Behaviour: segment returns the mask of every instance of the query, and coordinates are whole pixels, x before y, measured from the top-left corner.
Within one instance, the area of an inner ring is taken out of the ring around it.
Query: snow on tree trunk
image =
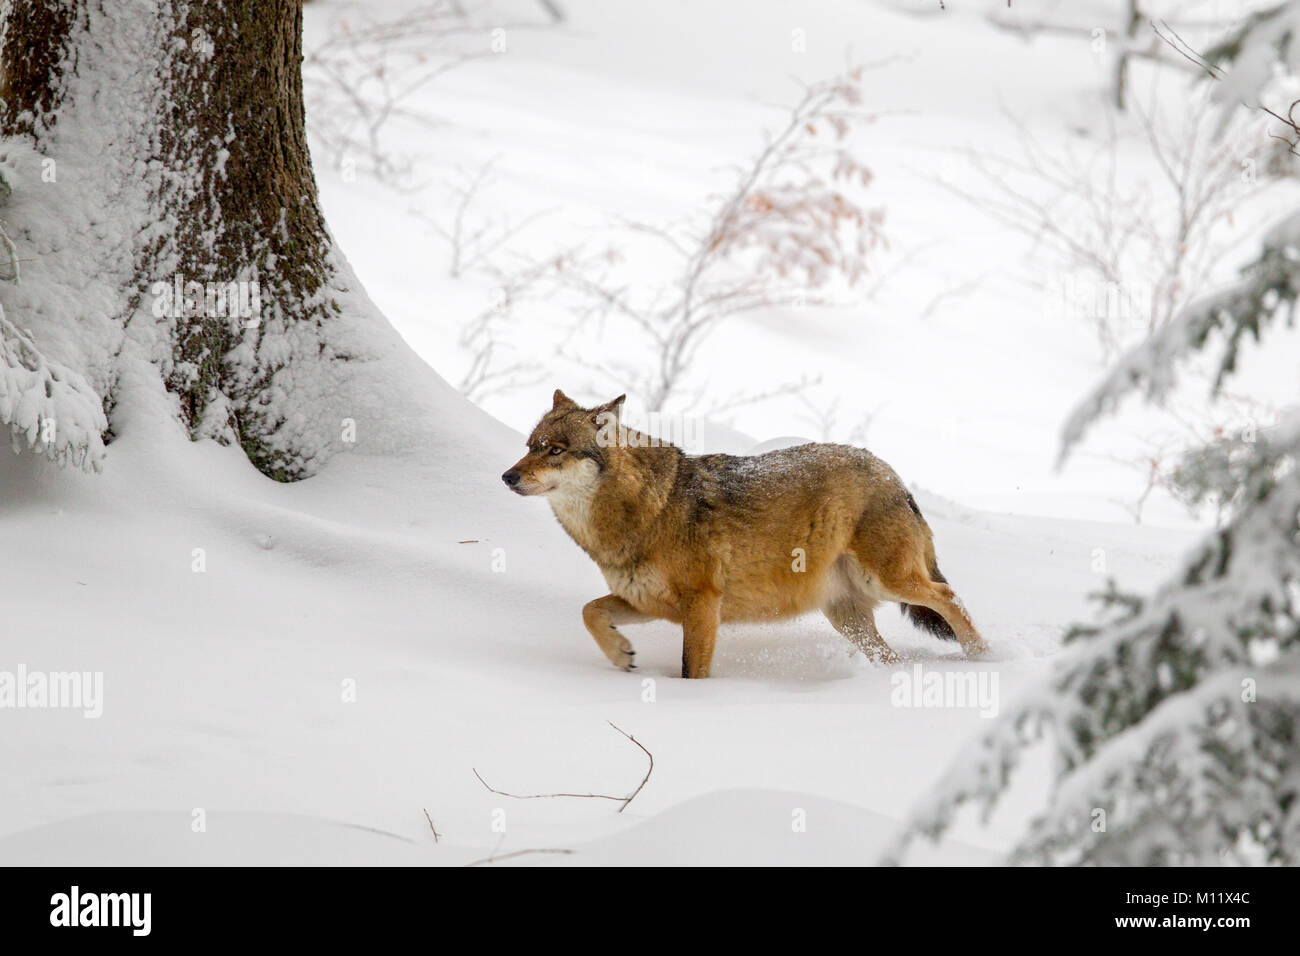
[[[301,75],[302,0],[206,0],[117,3],[110,0],[32,0],[10,5],[0,43],[0,225],[12,241],[20,275],[0,284],[0,420],[22,442],[56,460],[98,468],[108,444],[133,423],[123,400],[150,390],[166,395],[170,417],[194,437],[240,445],[260,471],[282,481],[311,475],[338,450],[367,438],[392,448],[394,408],[404,403],[398,392],[413,373],[438,388],[364,296],[324,226],[305,139]],[[0,248],[0,277],[9,259]]]

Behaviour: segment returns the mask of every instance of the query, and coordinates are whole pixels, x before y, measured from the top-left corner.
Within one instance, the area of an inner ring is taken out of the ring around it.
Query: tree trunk
[[[1122,112],[1126,110],[1132,47],[1144,19],[1138,5],[1138,0],[1128,0],[1125,27],[1120,50],[1116,58],[1113,95],[1116,109]]]
[[[239,444],[262,473],[283,481],[308,476],[349,440],[340,384],[353,376],[344,366],[374,345],[343,318],[356,285],[323,223],[306,142],[301,79],[303,0],[21,0],[10,6],[0,51],[0,185],[0,216],[22,265],[21,285],[0,284],[0,359],[8,358],[9,376],[0,378],[0,421],[48,457],[94,464],[131,419],[119,406],[126,393],[153,375],[165,389],[170,415],[194,437]]]

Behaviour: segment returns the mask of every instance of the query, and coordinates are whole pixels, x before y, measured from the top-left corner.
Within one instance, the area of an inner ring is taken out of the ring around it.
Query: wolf
[[[501,476],[507,488],[522,496],[545,496],[562,528],[597,563],[611,592],[584,605],[582,622],[612,664],[627,671],[635,668],[635,651],[619,626],[663,618],[683,627],[682,678],[708,678],[720,623],[785,619],[819,609],[840,633],[872,659],[888,664],[899,660],[875,627],[874,611],[881,602],[897,602],[916,625],[946,639],[955,639],[971,658],[988,648],[938,567],[930,529],[914,499],[892,468],[865,450],[845,445],[810,443],[753,456],[693,455],[622,424],[623,396],[587,409],[556,389],[552,406],[527,438],[527,453]]]

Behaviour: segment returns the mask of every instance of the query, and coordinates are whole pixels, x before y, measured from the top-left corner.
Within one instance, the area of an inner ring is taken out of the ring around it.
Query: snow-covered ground
[[[1052,471],[1061,421],[1102,367],[1086,328],[1046,323],[1036,300],[1010,273],[1024,250],[928,181],[952,162],[945,145],[1000,142],[1003,101],[1026,113],[1055,116],[1094,95],[1105,69],[1081,40],[1046,36],[1029,45],[968,15],[917,17],[867,2],[686,4],[567,0],[564,30],[511,32],[508,53],[449,72],[426,95],[446,124],[427,135],[437,170],[499,157],[501,207],[520,217],[558,205],[534,243],[571,235],[615,215],[652,217],[690,209],[751,151],[774,103],[790,99],[792,74],[815,80],[844,62],[904,54],[875,85],[871,108],[893,111],[870,157],[896,248],[935,244],[859,314],[770,315],[724,327],[700,356],[704,377],[722,390],[821,371],[823,396],[843,395],[859,414],[880,407],[866,440],[916,488],[945,569],[994,651],[976,664],[882,608],[881,632],[905,659],[898,668],[867,664],[821,618],[723,631],[710,681],[679,681],[680,638],[666,623],[628,628],[641,668],[633,675],[610,668],[581,625],[580,605],[606,591],[597,570],[564,535],[543,503],[510,496],[498,480],[556,385],[594,400],[596,382],[549,382],[488,400],[489,418],[448,389],[430,388],[446,440],[372,454],[344,454],[316,478],[286,487],[259,476],[238,450],[189,441],[161,420],[112,444],[103,475],[70,474],[29,456],[0,455],[1,669],[103,672],[103,716],[40,709],[6,711],[0,741],[0,861],[15,863],[329,863],[462,864],[523,850],[574,850],[510,858],[516,864],[870,862],[903,816],[984,721],[979,708],[899,706],[898,680],[927,672],[982,675],[1000,708],[1047,669],[1067,626],[1090,616],[1086,596],[1111,575],[1140,590],[1164,577],[1196,533],[1169,501],[1154,514],[1184,527],[1133,526],[1109,500],[1127,493],[1125,472],[1085,457],[1061,475]],[[459,326],[480,308],[490,284],[446,279],[446,248],[407,213],[439,190],[410,194],[332,168],[318,157],[318,176],[329,223],[369,292],[418,354],[451,380],[463,370]],[[973,864],[995,859],[1042,795],[1043,768],[1034,764],[987,829],[968,824],[924,860]],[[731,444],[813,430],[797,407],[774,405],[738,412]],[[600,799],[515,800],[488,792],[474,774],[511,793],[631,793],[645,774],[645,756],[606,722],[630,732],[654,754],[654,773],[628,808]],[[918,319],[918,304],[985,272],[975,289]],[[308,46],[342,4],[320,0],[308,8]],[[806,30],[808,54],[789,52],[793,28]],[[519,349],[540,349],[521,326]]]
[[[893,675],[913,668],[997,674],[998,703],[1043,672],[1065,624],[1086,614],[1083,594],[1102,582],[1091,566],[1101,548],[1109,570],[1140,587],[1166,571],[1187,533],[1053,519],[985,515],[922,493],[944,566],[995,649],[989,660],[967,664],[953,647],[916,632],[890,609],[880,612],[882,632],[906,658],[900,669],[868,665],[821,619],[724,632],[710,681],[678,680],[680,641],[668,624],[629,628],[641,667],[634,675],[610,668],[580,624],[580,604],[604,591],[597,571],[563,534],[543,503],[509,496],[496,477],[516,454],[517,437],[483,419],[466,448],[414,448],[401,458],[346,456],[318,478],[291,487],[267,482],[233,450],[184,439],[119,444],[103,476],[74,475],[28,457],[2,456],[5,662],[37,671],[103,671],[102,717],[89,719],[73,709],[5,712],[0,858],[11,862],[300,861],[460,863],[529,848],[578,849],[562,862],[637,861],[649,844],[655,861],[735,862],[826,859],[864,861],[980,722],[979,709],[895,707]],[[645,773],[645,757],[605,722],[634,734],[655,755],[654,775],[625,813],[603,799],[512,800],[488,793],[472,773],[507,791],[630,793]],[[969,835],[974,847],[997,847],[997,826]],[[944,860],[981,859],[974,849],[954,846]],[[195,809],[206,811],[205,832],[191,832]],[[798,810],[806,812],[806,833],[793,830]],[[424,809],[442,836],[435,846]]]

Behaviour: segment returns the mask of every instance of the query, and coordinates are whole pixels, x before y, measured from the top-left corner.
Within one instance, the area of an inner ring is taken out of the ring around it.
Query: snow
[[[894,707],[894,675],[919,663],[932,672],[997,675],[1003,713],[1049,671],[1065,627],[1091,616],[1087,597],[1112,574],[1139,592],[1170,575],[1193,530],[1122,524],[1108,497],[1127,478],[1097,461],[1052,472],[1061,421],[1101,368],[1083,330],[1045,326],[1035,298],[1007,276],[993,278],[957,306],[917,319],[938,288],[1019,256],[1003,235],[924,184],[954,141],[997,142],[999,92],[1039,115],[1084,100],[1100,68],[1074,41],[1045,36],[1030,46],[966,17],[919,17],[847,0],[798,12],[778,2],[695,5],[568,0],[572,26],[556,33],[513,32],[509,54],[447,74],[427,95],[448,124],[435,134],[442,163],[502,157],[502,205],[519,218],[560,202],[565,216],[541,232],[580,233],[604,216],[679,212],[727,181],[725,165],[747,156],[794,72],[813,80],[842,65],[845,40],[866,57],[912,49],[877,86],[873,108],[919,111],[883,131],[871,159],[899,251],[940,238],[903,283],[861,312],[772,313],[724,329],[702,353],[709,383],[723,393],[814,369],[860,413],[883,405],[865,443],[905,479],[934,530],[939,561],[993,649],[977,663],[883,607],[879,628],[903,659],[896,669],[867,663],[822,619],[723,629],[710,681],[679,680],[680,636],[667,623],[627,627],[640,667],[634,675],[612,669],[581,626],[581,604],[606,592],[597,569],[567,539],[543,503],[513,497],[498,481],[559,382],[549,380],[473,408],[423,363],[455,379],[459,321],[479,311],[487,289],[443,278],[445,249],[404,212],[417,199],[317,163],[327,219],[338,242],[339,348],[362,357],[339,378],[285,383],[286,419],[357,424],[357,442],[336,441],[321,473],[290,486],[263,479],[236,448],[186,438],[148,365],[149,337],[129,343],[116,387],[118,434],[95,476],[62,469],[35,455],[0,452],[0,667],[103,672],[103,716],[42,709],[0,712],[0,859],[15,863],[369,863],[459,865],[530,848],[575,851],[512,857],[509,864],[871,862],[985,723],[977,708]],[[85,179],[74,197],[24,188],[25,166],[4,215],[43,221],[41,263],[67,291],[55,302],[4,286],[6,312],[101,389],[92,353],[123,345],[107,318],[111,278],[130,273],[126,245],[109,241],[87,278],[85,250],[63,247],[61,232],[115,235],[116,221],[69,222],[62,213],[124,171],[91,172],[100,145],[84,143]],[[1003,853],[1043,798],[1044,769],[1033,762],[987,828],[962,825],[935,850],[919,848],[909,862],[983,863]],[[797,444],[813,423],[795,407],[762,406],[701,428],[702,451],[769,451]],[[486,791],[472,771],[507,791],[629,793],[644,775],[645,757],[605,722],[630,731],[655,754],[654,774],[625,813],[602,799],[511,800]],[[86,349],[39,315],[54,307],[85,316]],[[309,40],[342,5],[321,0],[306,10]],[[586,376],[580,398],[606,400],[621,389]],[[786,55],[794,27],[808,31],[810,60]],[[522,329],[515,348],[539,348]]]
[[[29,455],[0,457],[0,500],[4,500],[4,668],[103,671],[103,716],[93,721],[69,711],[17,710],[3,713],[0,857],[17,862],[52,849],[45,826],[61,832],[59,858],[89,862],[120,846],[130,860],[219,860],[225,832],[250,862],[390,860],[403,851],[398,841],[366,840],[349,827],[384,831],[420,845],[413,863],[454,864],[530,847],[590,848],[591,859],[634,862],[644,843],[633,828],[660,825],[662,854],[715,862],[748,860],[759,846],[770,860],[808,861],[849,811],[825,806],[836,800],[865,816],[861,861],[888,836],[883,818],[899,821],[982,721],[975,710],[892,707],[891,669],[868,665],[821,619],[724,630],[710,681],[679,680],[680,638],[667,623],[627,628],[639,652],[635,675],[611,669],[580,624],[580,605],[605,591],[598,572],[564,535],[543,504],[509,495],[497,477],[522,448],[522,438],[498,427],[447,428],[461,446],[420,444],[395,457],[343,453],[323,474],[288,487],[262,479],[235,449],[189,440],[143,400],[98,477],[67,472]],[[881,610],[881,630],[911,667],[998,672],[1004,702],[1044,671],[1064,623],[1086,615],[1084,595],[1101,584],[1090,569],[1093,547],[1105,548],[1112,572],[1146,585],[1167,572],[1185,534],[1094,523],[984,515],[920,494],[942,561],[995,649],[991,660],[968,664],[953,647],[914,630],[891,610]],[[637,736],[655,755],[654,775],[623,815],[600,800],[509,800],[486,792],[472,771],[509,792],[630,792],[645,772],[644,756],[605,724],[608,719]],[[730,830],[717,831],[719,790],[764,790],[751,801],[787,828],[794,808],[808,810],[808,832],[790,838],[749,832],[759,811],[740,801]],[[443,418],[474,418],[463,402],[439,398]],[[206,834],[188,829],[195,807],[207,811]],[[103,843],[81,839],[87,828],[109,828]],[[506,811],[506,838],[491,828],[497,809]],[[428,846],[426,808],[443,838]],[[988,848],[989,834],[954,836]],[[344,702],[345,681],[355,681],[355,702]],[[206,571],[194,572],[195,549],[202,549]]]
[[[884,208],[887,245],[862,283],[875,292],[855,295],[843,308],[772,309],[723,325],[700,349],[689,392],[714,400],[820,375],[808,397],[820,410],[839,400],[838,419],[825,435],[818,413],[793,400],[768,402],[727,412],[725,423],[759,437],[782,433],[867,444],[907,480],[971,505],[1000,512],[1123,521],[1144,476],[1108,457],[1141,453],[1144,436],[1167,421],[1136,409],[1098,431],[1061,472],[1056,469],[1062,424],[1107,367],[1086,323],[1062,321],[1050,292],[1071,277],[1022,239],[953,195],[939,180],[976,192],[965,149],[1015,158],[1018,120],[1048,149],[1093,151],[1111,61],[1092,52],[1090,35],[1041,34],[1031,42],[983,22],[987,11],[1029,22],[1066,14],[1051,4],[953,4],[941,15],[846,0],[799,6],[771,0],[642,6],[616,0],[574,0],[565,29],[510,29],[508,49],[446,73],[403,105],[438,119],[437,133],[395,121],[388,142],[395,153],[427,157],[418,176],[389,182],[347,175],[316,155],[326,217],[377,304],[415,350],[448,379],[456,382],[471,360],[459,341],[462,326],[494,301],[497,277],[447,279],[448,247],[408,211],[417,208],[449,222],[447,183],[492,161],[492,178],[469,217],[481,225],[547,213],[510,246],[515,257],[538,257],[577,242],[594,251],[612,239],[628,244],[643,282],[663,277],[653,242],[637,244],[613,226],[621,220],[676,223],[734,185],[736,168],[761,148],[763,130],[777,130],[804,83],[826,79],[851,59],[883,64],[865,73],[866,110],[882,115],[862,133],[862,156],[875,175],[862,200]],[[543,300],[516,308],[503,347],[511,360],[537,358],[549,373],[516,391],[486,396],[482,406],[517,430],[528,430],[558,384],[583,402],[602,401],[629,389],[627,378],[604,373],[603,365],[637,365],[646,345],[612,325],[573,332],[574,314]],[[1253,252],[1254,222],[1288,202],[1296,187],[1282,186],[1236,218],[1245,241],[1220,258],[1207,282],[1229,281]],[[1271,378],[1281,384],[1279,404],[1296,401],[1293,367],[1275,353],[1243,368],[1256,384]],[[1119,167],[1139,178],[1159,178],[1139,132],[1130,129]],[[332,18],[351,19],[353,4],[329,0],[307,12],[307,46],[322,37]],[[1191,524],[1185,508],[1157,492],[1143,521],[1174,527]],[[1179,73],[1157,91],[1171,121],[1185,110],[1190,91]],[[1122,23],[1116,1],[1078,12],[1091,27]],[[503,22],[536,21],[535,3],[496,3]],[[1145,103],[1151,72],[1139,61],[1134,84]],[[791,31],[803,30],[808,52],[792,52]],[[1206,47],[1211,37],[1198,29],[1183,36]],[[466,38],[470,52],[487,47],[487,36]],[[635,412],[646,397],[631,393],[628,408]]]
[[[278,864],[289,866],[422,866],[434,861],[448,865],[550,865],[611,866],[633,861],[648,866],[713,865],[766,865],[776,858],[792,865],[857,865],[878,855],[883,838],[896,822],[852,805],[796,793],[756,790],[722,790],[686,801],[650,819],[569,847],[494,847],[485,852],[470,846],[435,841],[430,831],[405,835],[346,823],[281,813],[236,812],[214,817],[206,835],[193,832],[191,815],[174,811],[127,811],[91,814],[25,832],[3,843],[7,862],[71,866],[239,866],[264,854],[267,844],[276,847]],[[946,865],[988,865],[997,861],[991,852],[949,841],[941,858]],[[809,822],[806,831],[796,831],[793,824],[800,814]],[[928,863],[941,857],[923,852],[917,856]]]

